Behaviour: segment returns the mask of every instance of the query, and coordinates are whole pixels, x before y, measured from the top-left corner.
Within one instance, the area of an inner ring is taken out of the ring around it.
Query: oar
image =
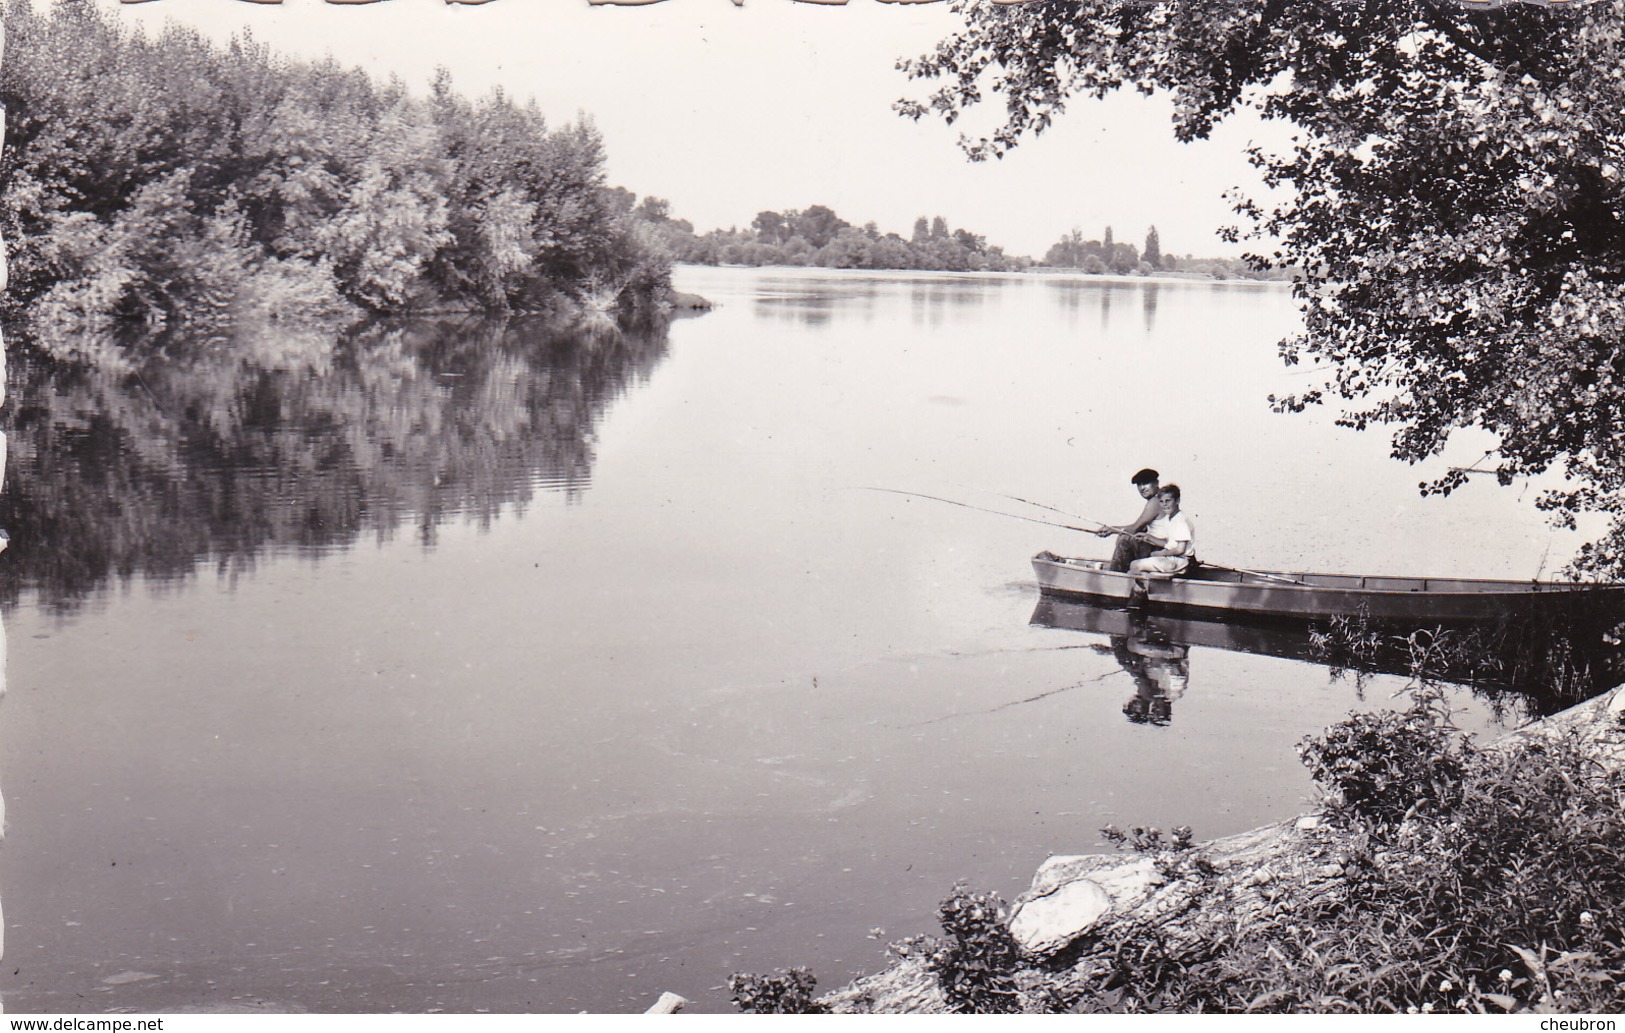
[[[1219,569],[1256,577],[1270,581],[1302,586],[1307,584],[1300,580],[1276,574],[1260,571],[1223,565],[1209,562],[1204,560],[1201,564]]]

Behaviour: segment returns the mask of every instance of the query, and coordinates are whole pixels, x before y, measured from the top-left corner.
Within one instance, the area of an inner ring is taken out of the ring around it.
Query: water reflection
[[[966,310],[979,308],[986,302],[990,288],[1000,285],[999,280],[967,279],[950,280],[923,280],[911,284],[909,292],[910,307],[914,324],[918,326],[936,327],[962,316]]]
[[[1165,286],[1172,290],[1187,286],[1183,283],[1147,279],[1142,282],[1130,282],[1101,278],[1082,279],[1056,277],[1045,280],[1055,304],[1066,313],[1068,325],[1075,326],[1086,308],[1098,312],[1100,331],[1110,331],[1113,316],[1112,307],[1115,296],[1136,293],[1141,303],[1141,328],[1147,333],[1154,332],[1159,302],[1159,293]]]
[[[1098,652],[1112,655],[1135,682],[1136,693],[1122,708],[1132,723],[1164,726],[1173,720],[1173,703],[1185,694],[1191,674],[1190,649],[1200,647],[1301,661],[1360,676],[1380,674],[1433,680],[1466,686],[1498,708],[1510,706],[1529,718],[1555,713],[1625,682],[1625,660],[1617,644],[1583,629],[1566,630],[1532,623],[1470,629],[1374,628],[1298,623],[1239,623],[1175,618],[1042,596],[1030,619],[1033,625],[1106,635],[1109,642],[1092,646]]]
[[[111,581],[140,575],[160,581],[188,577],[204,559],[234,577],[268,549],[316,551],[347,547],[368,533],[386,537],[405,525],[431,545],[442,521],[467,513],[486,525],[507,506],[522,506],[537,490],[579,493],[590,484],[595,429],[609,403],[650,373],[666,354],[665,328],[567,327],[527,318],[495,321],[440,320],[380,324],[341,340],[268,334],[248,347],[222,348],[179,341],[157,341],[148,358],[126,373],[66,364],[24,353],[14,365],[14,399],[6,412],[12,459],[0,519],[15,537],[0,601],[11,605],[27,589],[55,608],[70,608]]]
[[[1134,683],[1136,692],[1123,706],[1123,711],[1131,723],[1161,726],[1171,723],[1174,702],[1184,695],[1189,679],[1189,649],[1186,645],[1168,640],[1151,627],[1136,627],[1131,635],[1111,635],[1109,650]]]

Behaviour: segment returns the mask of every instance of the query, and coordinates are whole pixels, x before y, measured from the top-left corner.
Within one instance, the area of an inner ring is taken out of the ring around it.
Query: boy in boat
[[[1180,511],[1181,491],[1177,485],[1170,484],[1159,489],[1156,498],[1161,514],[1138,537],[1152,548],[1149,554],[1130,563],[1129,572],[1134,574],[1153,573],[1178,574],[1189,567],[1195,554],[1194,541],[1194,527],[1188,516]]]
[[[1118,536],[1113,555],[1107,569],[1118,572],[1127,572],[1132,561],[1149,556],[1156,548],[1138,537],[1162,514],[1157,500],[1160,474],[1155,470],[1147,468],[1134,473],[1131,481],[1145,502],[1140,515],[1130,524],[1123,526],[1108,525],[1095,532],[1099,537],[1106,537],[1114,534]]]

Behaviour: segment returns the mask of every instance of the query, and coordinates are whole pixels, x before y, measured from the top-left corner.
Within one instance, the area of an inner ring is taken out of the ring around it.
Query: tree
[[[1057,267],[1074,268],[1081,267],[1084,257],[1088,254],[1079,228],[1075,227],[1049,248],[1044,259],[1044,264]]]
[[[829,243],[841,229],[847,228],[848,224],[827,207],[822,205],[813,205],[793,219],[794,232],[805,238],[815,248],[820,248]]]
[[[1138,253],[1132,244],[1118,243],[1110,246],[1106,253],[1106,260],[1112,272],[1119,274],[1126,274],[1137,270],[1140,260]]]
[[[319,253],[332,261],[346,294],[374,310],[385,311],[406,305],[419,283],[424,266],[453,238],[447,230],[448,212],[439,189],[444,177],[437,160],[422,157],[432,153],[435,134],[424,110],[403,100],[380,121],[370,155],[362,163],[358,180],[349,188],[345,205],[313,229],[310,235]],[[526,206],[509,198],[505,207],[513,210],[518,224],[508,234],[508,265],[517,269],[527,259],[528,217]]]
[[[635,210],[636,217],[644,221],[652,223],[664,223],[670,221],[670,203],[664,199],[652,196],[646,196],[637,206]]]
[[[1160,239],[1156,228],[1154,225],[1149,228],[1141,258],[1145,262],[1155,268],[1161,268],[1162,253],[1160,247]]]
[[[762,211],[755,216],[751,225],[758,238],[764,242],[776,244],[785,241],[790,234],[785,218],[780,213],[773,211]]]
[[[672,219],[666,234],[646,233],[626,220],[635,195],[604,186],[602,141],[588,119],[550,132],[534,104],[515,105],[498,92],[476,106],[456,96],[448,73],[436,72],[426,99],[414,99],[398,80],[381,84],[330,59],[311,64],[280,58],[247,36],[221,48],[191,30],[170,28],[154,39],[122,27],[89,2],[63,3],[39,14],[24,0],[9,0],[4,15],[13,53],[0,67],[0,92],[10,116],[0,176],[0,226],[11,245],[12,288],[4,299],[5,312],[47,330],[104,332],[191,324],[212,334],[242,315],[355,317],[354,301],[379,311],[417,304],[539,308],[609,282],[635,282],[648,297],[663,291],[669,239],[692,229]],[[649,197],[640,208],[645,216],[660,215],[665,202]],[[134,348],[151,336],[123,334]]]
[[[1251,239],[1279,241],[1270,254],[1249,256],[1256,269],[1293,265],[1304,331],[1280,343],[1284,360],[1329,370],[1322,384],[1275,402],[1284,411],[1332,400],[1348,427],[1388,427],[1394,457],[1413,463],[1437,456],[1457,430],[1482,427],[1496,438],[1494,471],[1503,485],[1556,467],[1569,483],[1544,493],[1539,503],[1565,525],[1584,511],[1625,512],[1625,211],[1625,0],[1551,6],[1520,4],[1478,8],[1431,0],[1375,0],[1362,4],[1236,4],[1223,0],[1129,4],[1092,0],[1013,5],[955,0],[966,26],[924,57],[902,63],[909,76],[946,82],[926,101],[901,101],[899,110],[916,118],[932,110],[953,122],[986,95],[1003,94],[1005,121],[987,137],[961,140],[973,159],[999,155],[1050,124],[1073,95],[1103,96],[1125,85],[1172,95],[1176,137],[1196,140],[1244,105],[1294,127],[1291,145],[1278,153],[1253,145],[1247,154],[1283,199],[1233,198]],[[1625,574],[1625,516],[1616,515],[1606,537],[1581,549],[1576,571]],[[1456,470],[1421,485],[1424,493],[1447,493],[1466,479]]]

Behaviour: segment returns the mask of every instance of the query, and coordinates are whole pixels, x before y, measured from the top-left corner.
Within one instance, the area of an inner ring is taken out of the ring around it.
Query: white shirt
[[[1168,552],[1189,557],[1194,555],[1194,525],[1182,510],[1170,517],[1159,515],[1148,527],[1145,533],[1168,542],[1165,548]],[[1182,542],[1184,547],[1179,547]]]

